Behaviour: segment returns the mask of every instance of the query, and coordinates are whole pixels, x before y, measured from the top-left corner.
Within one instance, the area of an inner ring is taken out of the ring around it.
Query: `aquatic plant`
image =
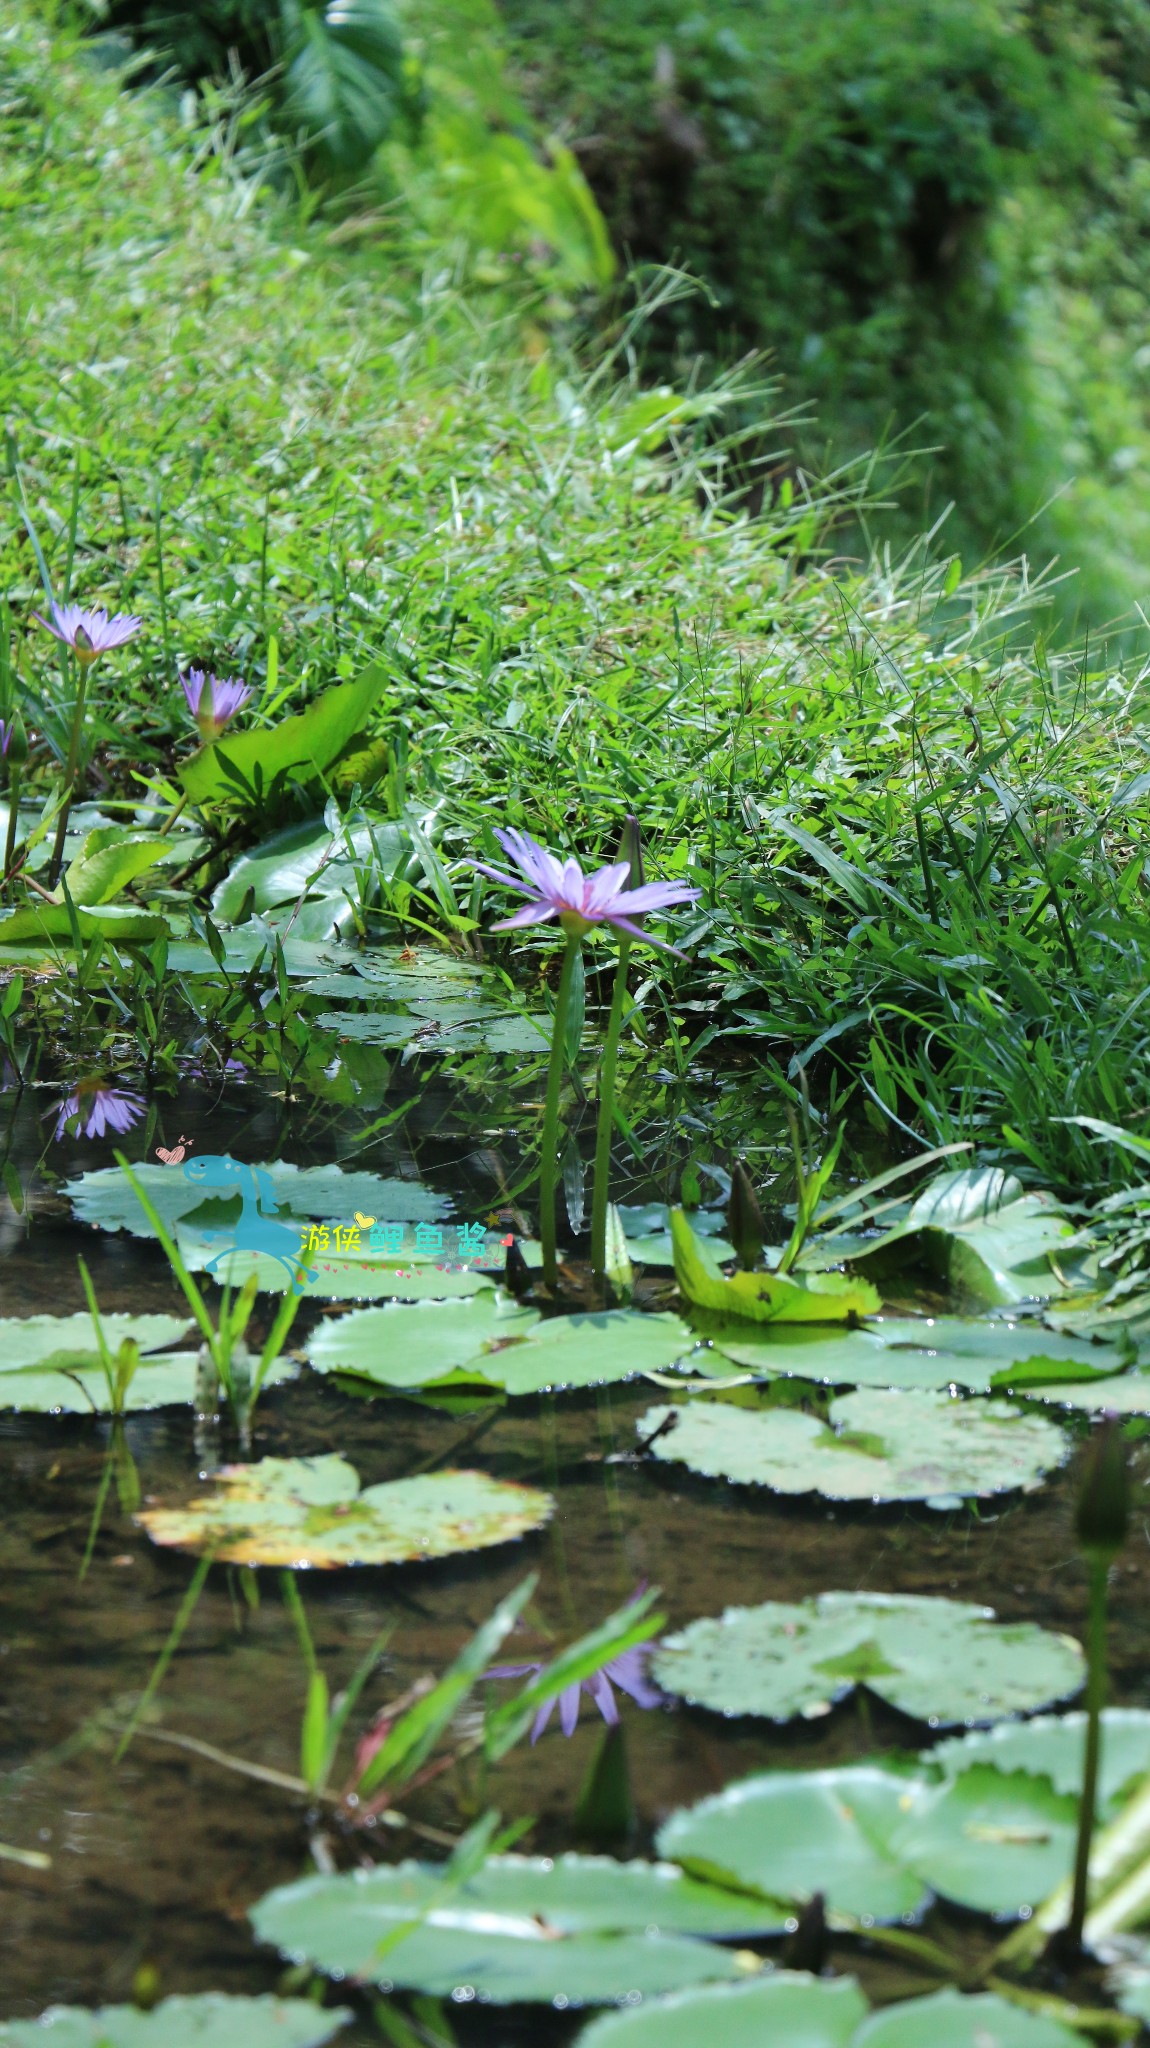
[[[66,1135],[102,1138],[107,1132],[125,1133],[139,1121],[145,1106],[143,1097],[133,1091],[95,1079],[80,1081],[58,1106],[55,1138],[58,1143]]]
[[[1126,1449],[1121,1420],[1107,1415],[1090,1449],[1077,1504],[1076,1531],[1089,1571],[1087,1722],[1083,1777],[1071,1904],[1063,1943],[1073,1957],[1081,1948],[1087,1908],[1091,1844],[1095,1826],[1102,1718],[1107,1686],[1107,1590],[1109,1570],[1126,1540],[1129,1523],[1129,1492]]]
[[[180,679],[189,710],[198,728],[202,741],[206,744],[215,740],[233,717],[249,700],[253,694],[251,688],[238,678],[221,679],[210,673],[194,668],[181,675]]]
[[[138,631],[144,621],[133,614],[110,614],[103,608],[88,609],[72,604],[61,605],[52,600],[50,620],[35,612],[32,616],[55,637],[70,649],[82,666],[92,666],[103,654],[121,647]]]
[[[647,1650],[640,1648],[629,1650],[607,1660],[592,1674],[567,1686],[541,1706],[533,1721],[530,1738],[533,1747],[549,1724],[554,1707],[558,1704],[561,1731],[565,1737],[573,1737],[579,1716],[581,1699],[584,1694],[590,1699],[608,1725],[619,1724],[619,1712],[613,1689],[615,1685],[644,1710],[664,1704],[665,1696],[646,1676]],[[541,1661],[493,1666],[486,1675],[494,1680],[538,1674],[545,1667]]]

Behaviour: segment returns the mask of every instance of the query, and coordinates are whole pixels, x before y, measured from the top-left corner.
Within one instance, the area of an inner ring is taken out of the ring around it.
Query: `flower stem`
[[[6,841],[2,873],[0,879],[5,882],[10,878],[13,869],[18,821],[21,769],[14,764],[9,770],[8,787],[8,817]]]
[[[606,1037],[600,1067],[598,1117],[594,1166],[591,1233],[591,1257],[593,1274],[601,1279],[604,1275],[606,1258],[606,1235],[617,1058],[627,986],[627,975],[631,942],[626,935],[620,934],[618,960]]]
[[[1072,1954],[1080,1952],[1087,1905],[1090,1853],[1095,1826],[1102,1712],[1106,1694],[1107,1668],[1107,1585],[1110,1557],[1102,1553],[1089,1558],[1090,1579],[1088,1633],[1087,1725],[1082,1788],[1071,1907],[1063,1941],[1066,1950]]]
[[[64,799],[58,818],[49,879],[51,887],[56,886],[63,862],[63,853],[72,803],[75,797],[81,738],[86,700],[89,671],[93,663],[79,660],[76,698],[64,782]]]
[[[557,1279],[555,1200],[559,1167],[559,1118],[561,1086],[566,1063],[566,1022],[576,963],[581,953],[581,935],[568,933],[553,1017],[553,1032],[546,1092],[540,1166],[540,1230],[543,1276],[547,1286],[554,1289]]]

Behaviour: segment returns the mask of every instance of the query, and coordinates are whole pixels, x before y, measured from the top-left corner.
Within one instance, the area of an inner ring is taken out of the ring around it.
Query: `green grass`
[[[1129,1170],[1055,1117],[1080,1112],[1118,1121],[1150,1115],[1144,856],[1149,738],[1142,681],[1030,645],[1025,624],[1034,582],[1010,567],[966,580],[922,551],[856,566],[834,561],[834,517],[866,479],[807,485],[755,522],[730,501],[731,449],[708,423],[682,416],[655,430],[627,373],[626,334],[592,344],[545,277],[430,238],[399,202],[374,224],[327,218],[274,193],[244,157],[236,130],[184,132],[159,94],[132,98],[21,6],[0,41],[0,201],[6,209],[0,388],[8,455],[0,544],[15,667],[34,744],[31,771],[47,787],[54,763],[36,716],[56,672],[51,642],[29,619],[43,597],[30,523],[59,594],[141,612],[145,630],[99,671],[96,794],[136,795],[188,748],[180,664],[244,674],[263,691],[253,715],[271,721],[379,657],[390,672],[376,754],[361,765],[362,801],[377,814],[438,803],[438,859],[409,914],[455,945],[474,945],[498,898],[471,870],[501,818],[587,857],[610,855],[628,809],[642,817],[650,872],[695,880],[703,899],[675,928],[688,960],[644,966],[638,1015],[673,1072],[734,1052],[760,1088],[811,1091],[837,1115],[849,1100],[898,1144],[968,1135],[1060,1186]],[[540,945],[485,941],[522,981],[538,972]],[[713,394],[717,408],[755,382],[753,366]],[[646,1059],[633,1033],[623,1081]]]

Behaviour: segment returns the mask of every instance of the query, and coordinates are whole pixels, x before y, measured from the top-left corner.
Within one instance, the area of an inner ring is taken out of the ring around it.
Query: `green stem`
[[[540,1163],[540,1233],[543,1277],[547,1287],[554,1289],[557,1283],[555,1200],[559,1167],[559,1120],[561,1087],[566,1064],[566,1021],[576,962],[581,952],[581,934],[568,934],[553,1018],[553,1032],[545,1104]]]
[[[594,1166],[591,1233],[592,1272],[598,1277],[604,1277],[606,1254],[606,1235],[617,1060],[627,986],[627,975],[631,942],[627,936],[620,935],[618,960],[611,1007],[600,1070],[598,1120]]]
[[[75,794],[81,740],[89,674],[94,662],[78,661],[77,693],[64,780],[64,799],[58,819],[49,880],[51,886],[55,887],[62,866],[64,845],[71,808]]]
[[[8,798],[9,810],[2,876],[3,881],[7,881],[11,874],[13,866],[17,831],[21,773],[20,766],[12,765],[9,770],[8,787]]]
[[[1094,1553],[1090,1558],[1090,1580],[1088,1634],[1087,1726],[1082,1789],[1071,1907],[1065,1935],[1066,1946],[1072,1951],[1080,1951],[1086,1912],[1091,1844],[1095,1825],[1102,1711],[1105,1702],[1107,1671],[1107,1587],[1109,1555]]]

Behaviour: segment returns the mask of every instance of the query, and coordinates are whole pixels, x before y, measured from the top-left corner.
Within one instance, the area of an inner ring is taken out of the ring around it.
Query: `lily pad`
[[[696,1235],[684,1211],[675,1209],[670,1220],[676,1280],[685,1299],[696,1307],[752,1323],[834,1323],[878,1312],[881,1306],[880,1297],[868,1281],[851,1279],[834,1271],[784,1275],[770,1272],[738,1272],[729,1278],[723,1274],[712,1243]]]
[[[1046,2016],[1032,2013],[992,1993],[966,1995],[949,1988],[927,1996],[900,2002],[873,2014],[851,2039],[850,2048],[922,2048],[926,2042],[933,2048],[1083,2048],[1083,2036]]]
[[[244,2048],[319,2048],[342,2029],[353,2016],[347,2008],[321,2009],[311,2000],[283,2000],[269,1996],[248,1997],[211,1993],[167,1998],[147,2013],[136,2006],[104,2007],[98,2010],[56,2006],[32,2020],[0,2023],[0,2048],[87,2048],[236,2048],[241,2041]]]
[[[520,1396],[554,1388],[606,1384],[641,1372],[666,1369],[694,1345],[694,1334],[677,1316],[616,1310],[550,1318],[546,1320],[489,1291],[470,1305],[430,1303],[419,1309],[366,1309],[320,1327],[312,1340],[308,1358],[321,1370],[348,1373],[394,1388],[438,1383],[457,1373]]]
[[[1079,1796],[1082,1784],[1086,1717],[1080,1711],[1064,1715],[1039,1716],[1025,1723],[1006,1724],[942,1742],[929,1753],[930,1762],[948,1776],[957,1776],[976,1763],[986,1763],[1003,1772],[1023,1771],[1048,1778],[1058,1793]],[[1150,1773],[1150,1709],[1112,1708],[1104,1710],[1097,1802],[1103,1821],[1114,1816],[1133,1787]]]
[[[335,1165],[304,1168],[278,1161],[249,1167],[250,1173],[267,1177],[275,1207],[267,1200],[266,1185],[258,1182],[260,1208],[268,1215],[351,1226],[358,1211],[379,1222],[437,1221],[450,1211],[450,1201],[408,1180],[384,1180],[364,1172],[345,1172]],[[179,1167],[146,1163],[132,1169],[168,1229],[210,1203],[212,1224],[224,1231],[241,1210],[240,1183],[233,1187],[206,1162],[212,1155],[193,1155]],[[65,1185],[63,1192],[72,1203],[76,1220],[144,1238],[152,1235],[151,1226],[127,1178],[119,1167],[92,1170]]]
[[[988,1392],[1001,1374],[1005,1386],[1023,1366],[1065,1371],[1069,1379],[1121,1373],[1126,1362],[1117,1345],[1093,1345],[1050,1333],[1039,1325],[963,1317],[900,1318],[883,1316],[868,1322],[864,1329],[836,1333],[810,1328],[755,1330],[735,1323],[707,1333],[714,1348],[737,1364],[766,1377],[794,1376],[822,1383],[929,1390],[955,1385],[977,1392]]]
[[[24,1318],[8,1317],[0,1319],[0,1376],[43,1365],[51,1357],[59,1366],[69,1365],[83,1370],[99,1363],[99,1352],[94,1321],[86,1311],[64,1316],[42,1314]],[[189,1316],[110,1314],[100,1317],[106,1342],[114,1355],[125,1338],[135,1342],[142,1354],[172,1345],[189,1330]]]
[[[318,1300],[397,1301],[453,1301],[473,1296],[494,1287],[502,1276],[502,1252],[498,1266],[456,1266],[439,1255],[404,1252],[392,1259],[367,1249],[359,1252],[304,1252],[308,1234],[306,1227],[300,1232],[301,1294]],[[201,1273],[211,1262],[214,1276],[222,1284],[238,1287],[254,1274],[260,1291],[284,1293],[293,1278],[282,1262],[264,1253],[245,1251],[220,1252],[220,1244],[205,1232],[182,1224],[174,1234],[189,1270]]]
[[[987,1306],[1048,1298],[1065,1291],[1051,1264],[1051,1256],[1074,1232],[1050,1195],[1025,1191],[1017,1179],[996,1168],[971,1168],[945,1172],[914,1198],[903,1221],[865,1248],[852,1252],[852,1265],[881,1279],[890,1274],[902,1274],[915,1261],[938,1283],[959,1297]]]
[[[822,1979],[798,1972],[776,1970],[744,1984],[705,1986],[650,2001],[630,2010],[599,2016],[578,2037],[577,2048],[699,2048],[706,2041],[726,2048],[767,2048],[772,2042],[788,2048],[850,2048],[857,2024],[867,2015],[867,2003],[854,1978]]]
[[[923,1596],[829,1593],[795,1604],[769,1602],[752,1608],[729,1608],[721,1617],[704,1618],[662,1641],[653,1665],[662,1688],[726,1715],[756,1714],[780,1721],[821,1716],[861,1684],[894,1707],[934,1726],[970,1724],[1028,1711],[1078,1692],[1084,1681],[1084,1659],[1078,1643],[1029,1623],[998,1624],[991,1608]]]
[[[1085,1382],[1059,1382],[1017,1387],[1018,1396],[1050,1406],[1070,1408],[1089,1413],[1110,1412],[1117,1414],[1150,1414],[1150,1373],[1130,1372],[1115,1378],[1102,1378]]]
[[[476,1875],[459,1884],[442,1867],[409,1861],[364,1872],[307,1878],[271,1891],[251,1911],[256,1935],[295,1960],[306,1959],[324,1971],[446,1996],[461,1990],[498,2003],[538,2001],[570,2006],[621,2001],[702,1982],[743,1977],[760,1963],[698,1937],[758,1934],[778,1927],[778,1916],[763,1902],[697,1882],[667,1864],[566,1855],[553,1859],[491,1856]]]
[[[877,1765],[861,1764],[821,1771],[764,1773],[728,1786],[723,1792],[672,1815],[656,1836],[658,1852],[713,1880],[749,1886],[780,1902],[780,1909],[822,1891],[830,1910],[870,1921],[892,1921],[919,1911],[926,1902],[926,1884],[888,1846],[900,1828],[920,1781]]]
[[[397,822],[363,820],[351,829],[351,851],[343,840],[335,843],[322,818],[313,818],[277,833],[238,858],[213,893],[212,904],[216,918],[233,923],[247,900],[257,913],[309,898],[329,900],[331,926],[334,931],[362,896],[356,870],[377,888],[380,872],[390,878],[410,857],[411,837]]]
[[[356,1564],[384,1564],[452,1555],[510,1541],[544,1524],[554,1509],[553,1497],[540,1490],[496,1480],[482,1473],[446,1470],[360,1489],[355,1469],[336,1454],[307,1459],[266,1458],[252,1465],[224,1467],[217,1475],[217,1490],[180,1508],[152,1506],[135,1517],[157,1544],[213,1555],[220,1562],[327,1569]]]
[[[637,1263],[671,1268],[674,1264],[674,1250],[670,1224],[671,1209],[667,1204],[650,1203],[639,1205],[619,1205],[618,1210],[630,1257]],[[718,1211],[692,1210],[689,1218],[690,1226],[696,1237],[704,1237],[716,1259],[724,1263],[735,1258],[734,1248],[724,1235],[725,1216]]]
[[[486,1356],[494,1347],[517,1343],[540,1322],[538,1311],[522,1308],[503,1292],[488,1288],[471,1299],[454,1302],[432,1301],[413,1306],[398,1305],[362,1310],[321,1323],[312,1335],[307,1351],[310,1364],[319,1371],[352,1375],[386,1387],[404,1388],[429,1384],[462,1374],[486,1380],[501,1354]]]
[[[368,1013],[324,1013],[315,1020],[317,1028],[333,1032],[339,1038],[382,1047],[406,1048],[413,1052],[461,1052],[480,1049],[503,1054],[547,1054],[550,1042],[550,1020],[488,1005],[441,1003],[434,1010],[410,1011],[404,1014]]]
[[[959,1777],[940,1781],[929,1775],[929,1759],[923,1772],[870,1762],[823,1771],[770,1771],[730,1785],[722,1792],[672,1816],[657,1835],[657,1848],[699,1875],[756,1888],[795,1906],[822,1890],[830,1909],[863,1922],[891,1920],[921,1910],[931,1891],[976,1910],[1005,1914],[1020,1912],[1044,1899],[1069,1870],[1076,1829],[1076,1802],[1038,1777],[975,1765]]]
[[[1066,1456],[1066,1440],[1054,1424],[998,1402],[958,1400],[939,1393],[861,1389],[830,1404],[829,1426],[791,1408],[752,1410],[717,1399],[694,1399],[680,1406],[651,1408],[637,1425],[640,1436],[647,1439],[664,1424],[671,1424],[651,1445],[653,1455],[711,1477],[767,1486],[784,1494],[819,1493],[836,1500],[918,1500],[950,1507],[960,1498],[1033,1487]]]

